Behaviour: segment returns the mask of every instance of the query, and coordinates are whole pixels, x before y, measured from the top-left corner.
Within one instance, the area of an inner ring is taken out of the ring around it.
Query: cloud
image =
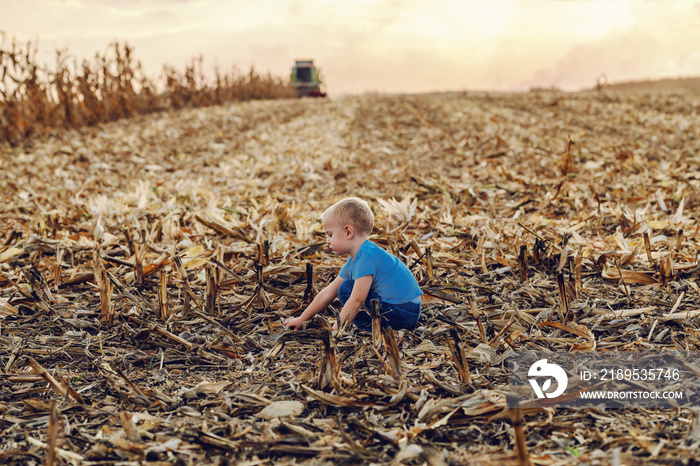
[[[644,25],[639,25],[627,31],[616,33],[598,40],[575,47],[551,65],[542,67],[530,77],[520,82],[516,87],[523,89],[535,86],[547,86],[552,85],[566,89],[579,89],[583,87],[592,87],[598,77],[605,74],[610,82],[644,79],[656,79],[666,77],[691,76],[700,75],[700,54],[694,45],[700,43],[700,30],[680,25],[671,33],[662,33]]]
[[[0,15],[13,18],[8,34],[24,40],[40,35],[39,51],[66,48],[79,59],[104,51],[113,40],[127,41],[150,74],[157,75],[165,63],[181,68],[194,57],[203,55],[205,72],[211,72],[215,65],[226,72],[235,64],[243,72],[253,64],[257,70],[286,77],[295,58],[313,57],[322,69],[330,92],[357,93],[366,91],[397,92],[460,89],[523,90],[533,86],[557,85],[566,88],[590,87],[603,72],[612,80],[699,73],[700,54],[693,45],[700,43],[700,0],[663,2],[628,0],[494,0],[488,3],[477,0],[352,0],[260,0],[255,2],[239,0],[33,0],[0,2]],[[53,55],[43,62],[53,63]]]

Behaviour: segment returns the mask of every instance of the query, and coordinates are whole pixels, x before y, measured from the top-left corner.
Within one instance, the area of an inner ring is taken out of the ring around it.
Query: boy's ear
[[[354,228],[350,225],[345,225],[344,227],[344,231],[348,239],[352,239],[353,238],[355,233]]]

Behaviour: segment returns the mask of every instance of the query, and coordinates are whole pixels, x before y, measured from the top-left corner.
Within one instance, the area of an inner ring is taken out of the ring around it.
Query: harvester
[[[313,60],[296,60],[296,65],[292,68],[291,81],[299,93],[299,97],[326,97],[326,93],[322,91],[321,86],[322,83],[320,79],[318,70],[314,65]]]

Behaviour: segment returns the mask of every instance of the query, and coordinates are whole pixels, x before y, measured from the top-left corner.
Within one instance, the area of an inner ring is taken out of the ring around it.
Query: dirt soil
[[[636,407],[615,409],[538,406],[509,410],[506,358],[513,350],[599,351],[700,350],[698,258],[700,251],[700,94],[690,92],[620,93],[605,91],[588,93],[464,94],[265,101],[150,115],[55,135],[1,152],[0,274],[0,461],[6,464],[134,465],[139,464],[697,464],[700,430],[697,408],[680,402],[676,408]],[[408,264],[425,292],[420,323],[414,330],[365,333],[351,328],[337,335],[329,329],[340,309],[337,302],[296,334],[281,325],[287,316],[299,314],[314,294],[336,276],[344,259],[328,252],[319,216],[331,203],[349,195],[366,198],[377,215],[373,240]]]

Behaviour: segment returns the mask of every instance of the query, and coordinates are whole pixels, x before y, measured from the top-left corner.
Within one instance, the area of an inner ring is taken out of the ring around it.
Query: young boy
[[[319,293],[299,317],[286,319],[285,326],[295,330],[301,328],[303,323],[327,307],[337,296],[342,306],[339,322],[334,323],[334,331],[345,321],[353,322],[360,329],[371,331],[372,325],[371,316],[361,306],[371,309],[372,301],[378,299],[381,304],[381,324],[396,329],[412,329],[417,323],[420,316],[421,291],[415,278],[408,268],[399,259],[368,240],[373,227],[374,216],[367,202],[355,197],[349,197],[338,202],[326,210],[322,216],[323,225],[327,236],[326,243],[334,254],[349,255],[338,276]]]

